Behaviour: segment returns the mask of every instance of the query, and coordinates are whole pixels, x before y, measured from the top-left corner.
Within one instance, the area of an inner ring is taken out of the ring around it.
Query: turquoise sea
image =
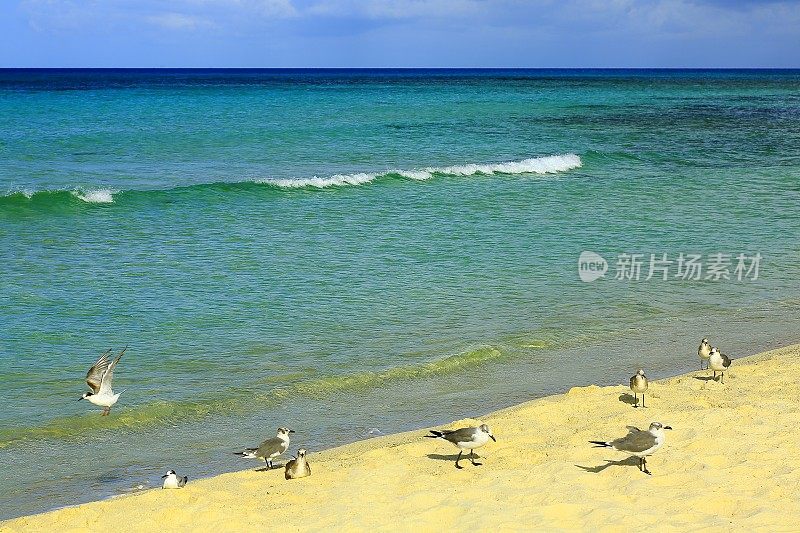
[[[0,465],[0,519],[157,486],[163,472],[172,467],[191,479],[258,465],[232,455],[286,425],[297,431],[293,446],[317,450],[372,436],[438,424],[587,384],[623,383],[641,365],[653,379],[698,368],[696,345],[704,335],[735,358],[800,340],[800,71],[492,70],[0,70]],[[78,399],[86,388],[82,377],[102,351],[127,346],[113,388],[125,391],[109,417]],[[730,254],[729,279],[683,279],[677,275],[679,254],[699,254],[706,263],[717,253]],[[598,253],[609,263],[605,277],[589,283],[579,279],[578,259],[583,250]],[[641,279],[614,279],[620,254],[642,254]],[[737,255],[761,256],[758,273],[736,279]],[[659,273],[647,281],[651,253],[673,261],[665,281]]]

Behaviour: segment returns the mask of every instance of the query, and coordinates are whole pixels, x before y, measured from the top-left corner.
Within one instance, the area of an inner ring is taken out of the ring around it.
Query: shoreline
[[[0,522],[0,531],[64,530],[89,528],[103,520],[112,520],[128,531],[160,529],[240,530],[271,526],[278,515],[289,530],[340,528],[343,519],[352,529],[474,527],[550,529],[554,527],[574,529],[633,526],[635,518],[647,524],[680,528],[704,526],[713,529],[760,527],[785,528],[792,518],[800,518],[800,505],[789,500],[800,486],[800,472],[792,458],[800,459],[800,429],[794,431],[800,412],[793,402],[800,387],[790,379],[800,368],[800,343],[736,359],[723,384],[702,379],[709,373],[696,371],[651,382],[646,409],[633,409],[625,400],[627,385],[573,387],[565,393],[546,396],[489,413],[479,418],[490,425],[498,441],[478,451],[485,466],[477,468],[465,462],[460,472],[453,467],[456,449],[446,442],[423,439],[427,428],[377,437],[309,454],[313,476],[285,482],[282,468],[260,473],[252,469],[198,479],[179,491],[148,490]],[[643,475],[632,461],[616,451],[592,449],[587,440],[622,436],[628,423],[642,427],[655,420],[674,426],[663,448],[647,462],[654,476]],[[462,419],[449,425],[453,427],[477,423],[478,419]],[[753,479],[764,479],[760,486],[749,481]]]

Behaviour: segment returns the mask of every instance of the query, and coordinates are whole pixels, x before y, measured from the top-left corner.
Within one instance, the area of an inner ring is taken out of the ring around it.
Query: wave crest
[[[582,166],[582,161],[578,155],[570,153],[568,154],[531,158],[519,161],[482,164],[471,164],[441,167],[429,167],[421,169],[388,171],[383,173],[367,173],[339,174],[328,177],[297,178],[291,179],[265,179],[258,182],[284,188],[302,188],[306,187],[319,188],[348,185],[360,185],[372,182],[376,179],[393,175],[420,181],[428,180],[437,175],[446,176],[461,176],[507,174],[551,174],[571,170]]]
[[[93,190],[85,192],[73,192],[72,194],[77,198],[88,203],[113,203],[113,191],[106,189],[101,189],[97,190]]]

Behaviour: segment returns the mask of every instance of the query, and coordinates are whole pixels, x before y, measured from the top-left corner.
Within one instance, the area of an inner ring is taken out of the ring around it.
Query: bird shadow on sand
[[[441,454],[431,453],[426,456],[431,459],[445,461],[450,461],[454,462],[457,458],[459,454]]]
[[[426,456],[431,459],[444,461],[455,462],[458,457],[458,454],[443,454],[431,453]],[[462,456],[461,461],[469,462],[469,454],[464,453]],[[476,460],[482,459],[476,452],[475,456]]]
[[[718,381],[718,377],[716,378],[712,376],[694,376],[694,379],[707,382],[710,381]]]
[[[624,393],[619,396],[619,401],[635,407],[638,405],[636,398],[632,395],[628,393]]]
[[[254,470],[257,472],[268,472],[272,470],[276,470],[284,467],[282,466],[284,465],[274,464],[272,468],[265,466],[261,468]]]
[[[575,466],[585,471],[592,473],[599,473],[608,468],[612,466],[629,466],[639,468],[639,460],[636,456],[631,456],[625,459],[617,461],[606,460],[606,463],[594,467],[590,467],[578,465]]]

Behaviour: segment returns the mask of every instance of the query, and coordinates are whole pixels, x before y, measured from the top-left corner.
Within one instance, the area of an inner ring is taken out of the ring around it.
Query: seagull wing
[[[643,452],[655,446],[656,442],[656,437],[648,431],[631,431],[627,436],[616,439],[610,443],[616,450],[631,453],[638,453]]]
[[[102,378],[99,390],[100,394],[108,393],[108,394],[112,393],[112,387],[113,373],[116,366],[124,353],[127,349],[127,347],[122,350],[114,360],[114,361],[109,364],[107,369],[103,375]]]
[[[284,440],[276,437],[268,439],[261,443],[256,451],[256,457],[265,457],[269,458],[277,453],[282,453],[285,449],[286,444]]]
[[[627,429],[629,433],[634,433],[642,431],[637,427],[633,426],[626,426],[626,430]]]
[[[467,428],[462,428],[452,431],[442,431],[443,435],[442,438],[454,444],[461,442],[470,442],[474,440],[474,437],[478,429],[474,427],[469,427]]]
[[[112,350],[110,349],[102,354],[86,374],[86,382],[92,390],[94,394],[98,393],[101,387],[103,377],[108,369],[109,363],[108,355]]]

